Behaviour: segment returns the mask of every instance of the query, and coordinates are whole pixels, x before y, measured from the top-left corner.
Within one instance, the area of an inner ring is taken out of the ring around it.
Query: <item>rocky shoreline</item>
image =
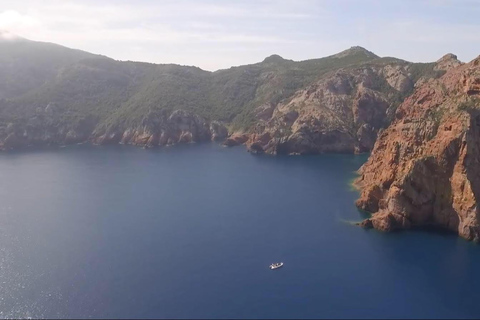
[[[47,122],[37,118],[36,127],[30,126],[21,127],[12,125],[7,128],[6,137],[0,144],[0,150],[6,150],[35,145],[65,145],[89,142],[97,145],[120,144],[126,144],[144,147],[167,146],[183,143],[189,143],[209,141],[222,142],[228,137],[228,130],[223,124],[217,121],[210,121],[186,111],[177,110],[153,123],[146,122],[141,126],[125,128],[107,129],[96,129],[89,132],[88,128],[84,127],[69,130],[61,128],[57,131],[51,130]],[[51,106],[46,108],[46,113]]]

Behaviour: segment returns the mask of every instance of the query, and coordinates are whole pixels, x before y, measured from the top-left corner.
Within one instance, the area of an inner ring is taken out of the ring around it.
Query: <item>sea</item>
[[[367,160],[367,155],[270,156],[249,154],[244,147],[225,148],[213,143],[150,149],[127,146],[96,146],[82,145],[59,148],[30,149],[0,153],[0,318],[192,318],[196,319],[343,318],[480,318],[480,246],[453,235],[429,231],[412,231],[389,233],[362,229],[354,224],[367,216],[357,210],[354,203],[359,194],[350,186],[357,169]],[[269,264],[283,261],[283,268],[269,270]]]

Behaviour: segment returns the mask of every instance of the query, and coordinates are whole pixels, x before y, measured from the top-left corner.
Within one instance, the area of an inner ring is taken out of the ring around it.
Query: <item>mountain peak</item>
[[[276,63],[285,61],[286,60],[279,55],[277,54],[272,54],[272,55],[268,57],[263,60],[263,63]]]
[[[364,55],[368,57],[375,58],[380,58],[372,52],[360,46],[352,46],[352,47],[339,53],[334,55],[334,57],[341,58],[353,55],[357,55],[360,54]]]
[[[436,70],[442,70],[446,71],[462,64],[462,62],[458,60],[457,56],[451,53],[447,53],[443,57],[436,61],[436,64],[434,68]]]
[[[6,30],[1,30],[0,28],[0,41],[14,41],[25,40],[24,38],[20,37],[17,35]]]

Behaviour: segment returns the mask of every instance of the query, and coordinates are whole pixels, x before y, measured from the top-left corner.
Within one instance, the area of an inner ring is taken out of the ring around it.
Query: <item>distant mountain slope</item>
[[[295,109],[301,115],[303,103],[295,103],[303,93],[341,73],[349,77],[359,77],[361,72],[370,72],[376,75],[366,87],[382,98],[368,108],[376,114],[370,139],[374,139],[378,128],[388,122],[388,110],[394,109],[413,89],[414,83],[422,77],[436,77],[443,72],[434,70],[435,64],[414,64],[394,58],[380,58],[362,47],[353,47],[338,54],[323,58],[297,62],[273,55],[259,63],[210,72],[198,68],[167,64],[161,65],[136,62],[122,62],[53,44],[17,39],[12,41],[0,41],[0,141],[4,142],[5,148],[39,143],[58,144],[90,140],[99,143],[130,143],[151,146],[226,137],[228,126],[230,133],[248,133],[252,145],[263,127],[274,136],[292,140],[286,133],[279,133],[272,121],[268,124],[264,114],[259,116],[259,108]],[[255,151],[275,153],[280,150],[287,153],[304,153],[296,148],[271,149],[257,142]],[[349,132],[358,131],[359,124],[353,124],[350,114],[338,114]],[[309,109],[322,108],[331,101],[307,103]],[[357,92],[358,82],[342,100],[353,101],[351,95]],[[322,152],[328,149],[313,147],[304,152]],[[247,141],[243,138],[230,140],[229,145]],[[323,115],[316,121],[329,121]],[[362,150],[371,148],[371,143],[367,143]],[[349,146],[346,150],[351,151],[355,149]]]
[[[136,94],[114,115],[107,120],[108,124],[116,126],[126,122],[130,125],[138,124],[143,116],[148,113],[163,110],[184,109],[210,119],[214,119],[230,123],[236,128],[247,128],[255,122],[253,109],[257,106],[267,102],[276,103],[290,96],[297,90],[317,79],[327,72],[343,66],[369,61],[371,57],[360,51],[355,54],[342,57],[330,57],[300,62],[286,60],[278,56],[270,56],[260,63],[232,68],[209,73],[196,68],[170,65],[166,66],[156,66],[149,74],[149,78]]]
[[[61,67],[73,64],[83,59],[97,56],[83,51],[70,49],[56,44],[31,41],[25,39],[8,36],[3,32],[0,32],[0,98],[13,98],[26,93],[53,79]]]

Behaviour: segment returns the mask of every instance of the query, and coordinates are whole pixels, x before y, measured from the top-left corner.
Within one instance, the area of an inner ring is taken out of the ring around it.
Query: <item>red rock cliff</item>
[[[469,240],[480,241],[479,209],[477,203],[480,198],[480,57],[469,63],[450,68],[444,76],[436,80],[429,80],[418,88],[413,95],[406,99],[397,110],[393,123],[386,129],[380,132],[369,160],[359,170],[360,175],[354,183],[362,192],[356,204],[359,208],[373,213],[371,217],[360,224],[366,227],[387,231],[417,227],[431,227],[450,230]]]

